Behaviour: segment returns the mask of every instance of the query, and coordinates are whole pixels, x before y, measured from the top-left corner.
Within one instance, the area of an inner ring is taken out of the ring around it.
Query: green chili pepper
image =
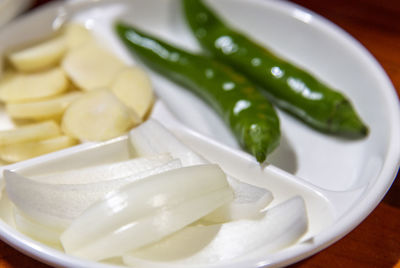
[[[267,155],[273,151],[279,144],[280,134],[279,120],[273,106],[269,103],[268,99],[261,94],[252,83],[229,67],[215,61],[211,58],[189,53],[181,49],[176,48],[164,42],[122,23],[117,23],[116,28],[117,33],[128,49],[136,55],[144,62],[162,74],[193,91],[211,105],[230,127],[243,148],[255,156],[260,163],[264,161]]]
[[[366,136],[369,131],[356,113],[348,99],[340,93],[332,89],[307,72],[282,59],[246,36],[227,25],[200,0],[182,0],[185,16],[190,28],[204,49],[220,60],[232,66],[259,85],[268,98],[277,106],[295,116],[312,127],[323,132],[355,138]]]

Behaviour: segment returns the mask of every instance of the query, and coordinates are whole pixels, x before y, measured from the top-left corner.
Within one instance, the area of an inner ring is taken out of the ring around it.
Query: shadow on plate
[[[284,134],[282,134],[280,144],[278,148],[268,157],[268,162],[273,165],[282,169],[291,174],[295,174],[297,171],[298,167],[298,163],[296,154],[292,146],[287,138]]]

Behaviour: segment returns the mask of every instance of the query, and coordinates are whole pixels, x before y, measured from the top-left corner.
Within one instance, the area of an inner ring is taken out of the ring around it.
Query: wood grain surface
[[[370,215],[356,228],[344,238],[322,251],[309,258],[290,266],[291,268],[328,267],[346,267],[359,268],[393,267],[400,268],[400,180],[398,175],[394,183],[384,199]],[[376,58],[387,72],[400,96],[400,0],[331,0],[327,1],[315,0],[293,0],[291,1],[312,10],[330,20],[348,32],[365,46]],[[4,243],[0,241],[0,268],[13,268],[34,267],[43,268],[50,267],[21,253]],[[36,5],[40,5],[49,1],[47,0],[36,1]]]
[[[361,268],[393,267],[400,262],[400,178],[399,173],[394,183],[384,199],[370,215],[354,230],[342,239],[325,250],[301,262],[291,266],[291,268],[326,267],[344,267]],[[389,76],[396,89],[398,96],[400,95],[400,0],[333,0],[329,1],[311,0],[292,0],[292,1],[317,13],[332,21],[349,33],[365,46],[375,57],[383,67]]]

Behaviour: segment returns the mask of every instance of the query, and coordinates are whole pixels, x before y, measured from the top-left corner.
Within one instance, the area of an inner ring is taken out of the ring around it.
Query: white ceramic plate
[[[24,11],[32,4],[32,0],[17,0],[19,1],[11,0],[0,0],[0,27],[4,26],[4,25],[16,16],[23,12]]]
[[[306,68],[334,87],[344,92],[352,101],[372,132],[365,140],[349,141],[317,133],[285,114],[280,112],[283,137],[281,146],[269,158],[270,165],[260,168],[253,158],[242,152],[223,122],[202,102],[187,91],[151,72],[155,89],[162,102],[157,103],[152,116],[160,120],[186,142],[212,161],[218,163],[229,173],[243,180],[271,189],[277,203],[299,193],[305,198],[310,220],[310,229],[301,243],[272,255],[260,255],[246,257],[220,267],[257,267],[265,265],[278,266],[287,265],[311,255],[341,238],[361,222],[378,204],[392,183],[399,166],[400,146],[399,111],[398,100],[392,84],[376,60],[354,39],[336,26],[317,15],[300,7],[283,1],[249,0],[221,0],[209,2],[229,23],[296,63]],[[181,17],[179,0],[116,1],[88,1],[51,4],[9,25],[0,32],[0,43],[4,48],[47,35],[66,19],[78,21],[94,31],[97,37],[128,63],[139,64],[127,52],[113,33],[112,23],[117,17],[189,50],[198,51],[199,47]],[[13,165],[7,168],[32,172],[46,172],[50,169],[60,170],[107,160],[107,154],[113,159],[127,158],[126,138],[122,137],[103,144],[86,144]],[[0,222],[0,235],[3,240],[34,258],[57,266],[80,267],[99,267],[99,265],[71,257],[32,240],[21,234],[6,223]],[[12,123],[4,116],[0,118],[0,128],[8,128]],[[172,114],[168,112],[164,104],[171,110]]]

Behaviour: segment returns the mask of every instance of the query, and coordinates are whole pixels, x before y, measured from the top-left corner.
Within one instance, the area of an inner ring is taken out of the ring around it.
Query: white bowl
[[[20,0],[16,1],[10,0],[0,0],[0,27],[4,26],[7,23],[15,17],[24,11],[32,4],[32,0]]]
[[[240,0],[208,1],[228,22],[287,58],[311,71],[332,86],[341,90],[349,97],[370,129],[369,137],[361,140],[349,141],[315,132],[284,113],[280,112],[283,137],[281,146],[269,157],[270,165],[260,168],[252,157],[242,152],[231,134],[214,112],[191,93],[150,71],[157,94],[162,101],[158,102],[152,114],[203,155],[222,166],[224,170],[238,178],[273,190],[277,201],[286,199],[295,194],[300,194],[305,198],[310,220],[310,228],[304,240],[294,246],[271,255],[260,255],[240,259],[228,264],[212,267],[251,267],[287,265],[311,255],[335,242],[356,227],[378,204],[390,186],[399,168],[400,154],[399,104],[395,91],[386,74],[371,54],[354,39],[336,26],[318,15],[296,5],[282,1]],[[66,18],[85,24],[119,56],[128,63],[135,64],[135,60],[123,47],[113,32],[112,21],[119,18],[187,49],[197,51],[199,47],[186,26],[180,12],[179,2],[174,0],[88,1],[50,4],[0,30],[0,45],[11,46],[36,37],[44,36]],[[6,167],[11,169],[44,172],[50,168],[60,170],[104,160],[113,151],[112,157],[123,158],[128,156],[125,151],[126,139],[122,137],[105,143],[97,144],[85,144]],[[0,222],[0,236],[4,241],[35,258],[52,265],[74,267],[101,267],[101,265],[72,257],[32,240],[5,223]],[[1,127],[11,124],[5,117],[1,117]],[[171,110],[172,114],[168,113],[163,103]],[[181,123],[193,130],[189,132]]]

